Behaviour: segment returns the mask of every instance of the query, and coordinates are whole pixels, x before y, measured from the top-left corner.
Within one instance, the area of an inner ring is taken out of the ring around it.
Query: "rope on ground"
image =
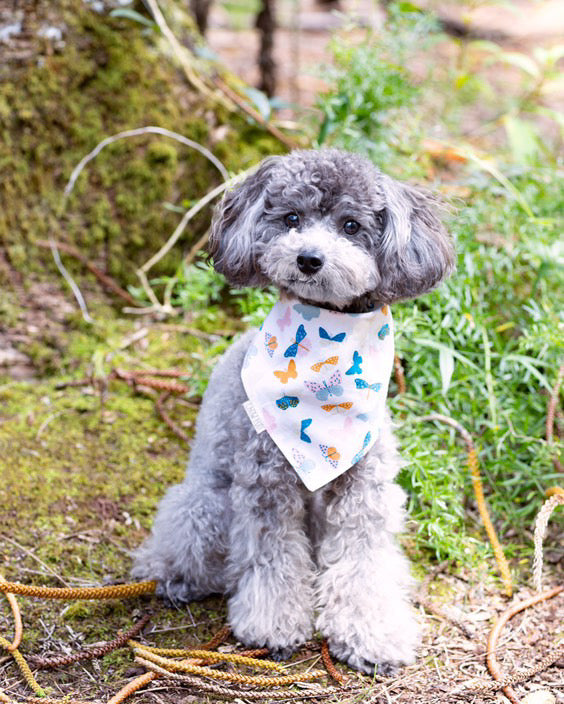
[[[0,636],[0,645],[10,652],[30,688],[40,697],[45,697],[46,695],[44,691],[37,682],[28,664],[18,649],[8,650],[12,644],[6,639]]]
[[[332,661],[330,654],[329,647],[327,639],[323,639],[321,648],[321,652],[322,660],[330,676],[337,682],[342,686],[348,681],[348,677],[347,677],[338,671]]]
[[[549,519],[557,505],[564,505],[564,490],[559,487],[553,487],[547,491],[547,494],[551,493],[550,497],[543,505],[536,518],[534,532],[534,550],[533,573],[533,584],[536,591],[540,593],[541,587],[543,563],[543,542]]]
[[[135,657],[155,664],[170,672],[179,672],[248,685],[255,685],[267,687],[282,686],[299,682],[308,682],[325,676],[325,672],[320,670],[289,675],[266,677],[268,676],[254,676],[209,669],[186,661],[177,661],[157,655],[137,645],[134,649]]]
[[[154,672],[147,672],[137,677],[129,682],[110,699],[107,704],[120,704],[131,695],[158,677],[158,675]]]
[[[199,650],[211,650],[216,648],[227,639],[231,631],[230,627],[226,625],[219,630],[206,644],[199,646]]]
[[[515,615],[523,610],[540,602],[551,598],[557,595],[564,590],[564,586],[557,586],[518,603],[505,610],[499,617],[491,631],[488,639],[487,648],[486,660],[488,668],[492,676],[496,680],[501,680],[502,676],[501,669],[496,657],[495,653],[499,636],[505,624]],[[513,704],[519,704],[516,694],[510,686],[506,686],[502,688],[504,693]]]
[[[14,636],[11,644],[5,648],[10,652],[12,652],[18,648],[21,642],[23,631],[23,627],[20,609],[17,601],[14,595],[10,593],[4,593],[11,608],[14,621]],[[0,583],[6,582],[2,574],[0,574]]]
[[[16,594],[47,599],[66,600],[80,599],[91,600],[120,599],[134,597],[144,594],[151,594],[155,592],[157,584],[155,581],[142,582],[131,584],[114,585],[102,587],[91,587],[77,588],[34,586],[14,582],[0,581],[0,592]]]
[[[66,666],[78,662],[100,658],[113,651],[123,647],[143,629],[150,619],[150,615],[145,615],[140,619],[129,629],[112,640],[97,646],[93,646],[69,655],[61,655],[48,658],[37,656],[29,658],[33,665],[40,669],[51,669]]]
[[[564,653],[564,647],[560,646],[547,654],[537,663],[516,673],[504,676],[499,679],[492,682],[487,682],[472,680],[464,683],[451,692],[451,694],[462,694],[469,691],[476,693],[485,694],[509,687],[512,685],[522,683],[551,666],[561,658]]]
[[[134,649],[165,657],[178,657],[202,660],[213,662],[232,662],[238,664],[274,670],[281,673],[285,671],[283,666],[276,662],[265,660],[261,660],[235,653],[223,653],[206,649],[183,649],[161,648],[151,646],[147,646],[131,640],[130,644]]]
[[[421,421],[438,421],[449,425],[457,430],[463,438],[467,448],[468,466],[470,470],[473,488],[481,518],[493,549],[495,558],[504,584],[506,595],[510,597],[513,591],[512,582],[509,566],[491,520],[485,500],[477,455],[471,435],[460,423],[450,417],[439,414],[432,414],[421,418]]]
[[[170,392],[166,392],[155,398],[155,406],[160,417],[171,430],[182,440],[187,443],[189,442],[189,437],[170,417],[165,409],[164,405],[170,394]]]
[[[151,669],[152,673],[159,676],[175,685],[184,684],[199,690],[213,693],[226,698],[253,701],[266,699],[271,700],[294,700],[326,698],[330,696],[343,693],[343,688],[332,686],[317,690],[302,689],[297,692],[277,689],[259,690],[249,690],[237,689],[216,683],[206,681],[191,675],[175,673],[170,672],[154,663],[145,661],[141,658],[136,658],[137,662]],[[351,685],[347,688],[354,691],[360,688],[355,685]],[[111,702],[107,704],[121,704],[118,702]]]

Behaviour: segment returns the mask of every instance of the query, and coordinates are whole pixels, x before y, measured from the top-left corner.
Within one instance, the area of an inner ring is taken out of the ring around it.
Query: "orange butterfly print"
[[[324,411],[329,412],[334,411],[336,408],[339,413],[345,410],[349,410],[353,406],[353,402],[343,402],[345,403],[334,404],[330,404],[322,405],[321,407]]]
[[[274,375],[278,378],[281,383],[284,384],[288,383],[290,378],[295,379],[298,377],[295,360],[291,359],[289,362],[288,367],[286,371],[282,370],[274,371]]]
[[[337,365],[339,360],[339,356],[333,356],[323,361],[321,361],[311,366],[312,371],[320,372],[324,365]]]
[[[325,445],[320,445],[321,452],[324,458],[328,461],[330,465],[336,468],[341,456],[335,447],[329,447]]]

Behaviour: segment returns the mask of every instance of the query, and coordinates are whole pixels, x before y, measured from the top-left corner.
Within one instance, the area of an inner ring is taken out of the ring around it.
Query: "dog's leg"
[[[229,600],[229,622],[235,636],[245,644],[270,648],[274,657],[285,658],[300,644],[311,637],[313,612],[313,565],[309,541],[304,530],[304,491],[297,476],[268,438],[268,453],[261,453],[248,446],[246,455],[234,459],[238,464],[238,471],[230,492],[233,514],[231,525],[228,564],[229,583],[232,594]]]
[[[205,472],[195,477],[195,470],[184,483],[171,487],[160,504],[151,535],[143,545],[137,550],[132,575],[139,579],[154,579],[158,581],[157,593],[173,603],[199,599],[212,593],[225,591],[225,553],[230,515],[228,495],[228,484],[222,480],[220,473]]]
[[[393,439],[387,448],[379,443],[366,458],[336,480],[326,492],[327,499],[324,536],[318,549],[317,560],[321,572],[317,584],[317,602],[320,610],[316,626],[328,640],[331,651],[337,658],[366,673],[392,673],[398,666],[413,662],[418,638],[418,629],[414,614],[408,600],[411,581],[408,564],[394,540],[393,534],[401,528],[404,496],[402,490],[390,481],[400,465]]]

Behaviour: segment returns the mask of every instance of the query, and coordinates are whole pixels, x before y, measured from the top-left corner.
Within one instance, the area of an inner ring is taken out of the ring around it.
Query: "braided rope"
[[[129,682],[110,699],[107,704],[120,704],[132,694],[148,684],[150,682],[159,676],[153,672],[147,672],[137,677]]]
[[[153,672],[176,685],[182,683],[203,691],[211,692],[224,697],[246,700],[283,700],[323,698],[338,694],[342,695],[344,688],[331,686],[315,691],[301,690],[297,692],[276,689],[260,690],[248,690],[238,689],[203,680],[193,676],[185,674],[173,673],[161,667],[138,656],[135,661],[149,669]],[[346,688],[352,690],[357,690],[361,687],[355,684]]]
[[[209,650],[214,649],[220,645],[223,641],[227,639],[231,631],[230,627],[227,625],[225,625],[205,644],[199,646],[199,650]]]
[[[6,649],[11,652],[17,649],[21,642],[23,634],[23,626],[20,609],[17,601],[14,595],[8,592],[5,595],[9,604],[10,605],[14,621],[14,636],[11,644]],[[2,574],[0,574],[0,583],[5,583],[6,581]]]
[[[500,615],[489,635],[487,645],[486,660],[487,666],[494,680],[498,680],[502,679],[501,670],[495,652],[497,641],[504,626],[512,617],[521,611],[542,601],[552,598],[564,590],[564,586],[558,586],[520,602],[519,602],[506,610]],[[509,700],[514,704],[519,704],[513,689],[509,685],[503,687],[503,690]]]
[[[215,662],[227,661],[242,665],[252,666],[261,668],[274,670],[281,673],[285,671],[282,665],[276,662],[265,660],[260,660],[247,656],[235,653],[224,653],[212,651],[205,649],[197,649],[193,650],[183,649],[159,648],[151,646],[146,646],[132,640],[130,642],[132,647],[138,651],[143,651],[161,656],[190,658]]]
[[[453,694],[458,694],[469,690],[475,693],[486,694],[512,685],[521,683],[527,680],[546,669],[560,659],[564,653],[564,646],[560,646],[547,654],[537,664],[521,670],[519,672],[507,675],[497,680],[487,682],[476,680],[471,680],[464,683],[451,692]]]
[[[328,642],[327,639],[323,639],[321,649],[321,654],[323,663],[332,679],[339,683],[342,686],[347,682],[348,678],[337,670],[331,659]]]
[[[80,588],[35,586],[12,582],[0,581],[0,592],[16,594],[34,597],[63,600],[82,599],[88,600],[103,599],[125,598],[154,593],[157,583],[153,581],[102,587],[92,587]]]
[[[135,647],[134,651],[136,655],[157,665],[170,672],[181,672],[243,684],[264,686],[268,687],[288,685],[298,682],[308,682],[325,676],[324,672],[319,670],[306,673],[297,673],[292,675],[268,677],[264,676],[251,676],[214,670],[184,661],[176,661],[162,657],[142,648]]]
[[[8,640],[1,636],[0,637],[0,645],[4,647],[11,654],[19,668],[23,676],[30,687],[39,697],[45,697],[46,695],[44,691],[36,681],[30,668],[23,656],[17,648],[10,650],[11,644]]]
[[[97,704],[97,702],[92,700],[86,701],[82,700],[78,700],[66,698],[59,699],[47,697],[29,697],[25,699],[25,704]],[[16,704],[16,702],[11,701],[10,704]]]
[[[34,656],[30,659],[33,665],[40,669],[51,669],[66,666],[78,662],[102,657],[112,651],[123,647],[134,637],[140,632],[150,619],[150,615],[146,615],[139,620],[129,629],[112,640],[97,646],[90,647],[69,655],[61,655],[48,658],[38,656]]]
[[[541,589],[543,562],[543,542],[549,519],[557,505],[564,505],[564,491],[558,487],[555,487],[551,490],[553,493],[543,505],[536,518],[534,532],[534,549],[533,572],[533,580],[534,588],[538,593]]]

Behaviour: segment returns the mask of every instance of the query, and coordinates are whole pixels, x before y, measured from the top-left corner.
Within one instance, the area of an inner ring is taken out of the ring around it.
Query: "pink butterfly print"
[[[289,327],[291,323],[291,311],[290,307],[287,307],[285,312],[283,316],[277,320],[278,328],[282,331],[287,327]]]
[[[263,418],[266,429],[269,433],[276,429],[276,420],[274,416],[264,407],[262,409],[263,414]]]

